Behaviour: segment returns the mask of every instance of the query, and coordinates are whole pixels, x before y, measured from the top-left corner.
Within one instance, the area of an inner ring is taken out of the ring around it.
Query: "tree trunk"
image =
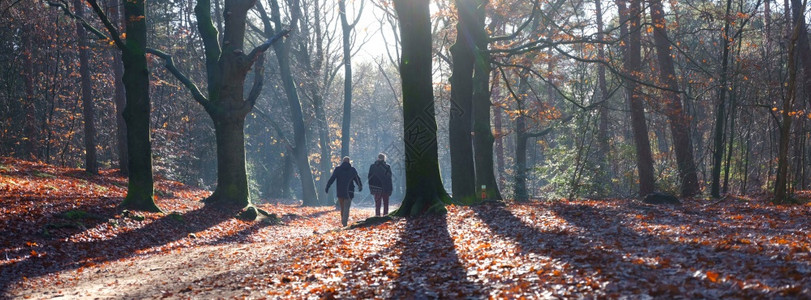
[[[339,11],[341,22],[343,53],[343,62],[345,74],[344,77],[344,95],[341,145],[341,156],[344,157],[349,156],[350,150],[351,132],[350,127],[351,123],[352,81],[351,53],[350,42],[350,36],[352,28],[347,21],[345,0],[338,0]]]
[[[294,132],[294,157],[297,166],[302,187],[302,198],[304,206],[315,206],[319,203],[308,158],[308,152],[306,133],[302,110],[297,90],[290,67],[289,50],[289,42],[280,42],[273,45],[274,47],[282,78],[284,89],[288,100]]]
[[[475,174],[471,134],[472,126],[472,103],[473,85],[472,81],[474,57],[473,51],[475,46],[469,34],[465,36],[464,32],[471,32],[475,16],[475,0],[457,0],[456,5],[458,13],[457,33],[456,42],[451,46],[450,50],[453,61],[451,82],[451,94],[450,98],[451,104],[449,122],[449,147],[451,159],[451,169],[452,193],[455,200],[464,203],[470,203],[476,199]]]
[[[797,53],[802,64],[804,77],[804,82],[806,94],[806,105],[811,106],[811,100],[808,99],[811,97],[811,45],[809,43],[805,20],[805,8],[801,0],[791,0],[792,12],[792,17],[795,25],[799,24],[800,30],[801,30],[798,38],[796,47],[799,49]]]
[[[726,194],[729,190],[729,185],[730,169],[732,169],[732,157],[734,153],[735,134],[736,124],[736,116],[738,108],[736,90],[736,88],[733,81],[733,86],[730,95],[730,100],[731,108],[729,118],[729,141],[727,146],[725,166],[724,174],[724,178],[722,186],[722,193]],[[740,50],[741,46],[739,41],[738,49]],[[740,53],[738,53],[738,57],[740,57]]]
[[[596,179],[600,184],[599,186],[604,187],[611,184],[612,173],[609,166],[608,157],[610,152],[609,135],[608,131],[609,121],[609,114],[608,107],[609,93],[607,89],[605,65],[598,63],[598,86],[600,93],[599,101],[603,101],[599,106],[599,120],[598,131],[599,149],[597,153],[597,157],[599,169]],[[597,38],[600,42],[604,39],[601,0],[595,0],[595,11],[597,23]],[[599,43],[598,48],[598,60],[605,61],[605,51],[603,45]]]
[[[637,164],[639,180],[639,195],[643,196],[655,191],[653,161],[644,112],[644,104],[638,84],[632,80],[625,79],[625,88],[630,109],[631,124],[636,151]],[[626,42],[624,65],[627,76],[635,76],[640,72],[641,60],[641,25],[640,21],[641,7],[641,0],[630,0],[630,8],[627,8],[624,0],[617,0],[621,24],[628,23],[628,27],[621,25],[621,36],[627,37]]]
[[[725,106],[727,87],[729,46],[729,29],[730,23],[729,18],[731,7],[731,0],[727,0],[726,7],[724,30],[721,37],[723,49],[719,88],[719,99],[716,112],[715,128],[713,160],[711,190],[711,196],[715,198],[720,198],[720,179],[721,167],[724,151],[724,142],[725,130],[724,126],[726,121]]]
[[[493,113],[494,115],[493,122],[495,138],[496,171],[498,175],[498,183],[502,186],[507,183],[504,177],[505,165],[504,147],[503,108],[499,105],[494,105]],[[501,92],[499,84],[498,74],[495,70],[492,75],[493,81],[491,97],[491,102],[496,103],[493,99],[499,99],[501,96]]]
[[[128,163],[129,177],[127,195],[121,207],[149,211],[160,211],[153,199],[152,158],[150,127],[149,73],[146,58],[146,41],[145,0],[131,0],[124,3],[127,36],[126,45],[126,50],[122,51],[122,59],[124,66],[123,80],[126,92],[126,105],[123,116],[127,124],[127,147],[130,154]]]
[[[326,186],[332,168],[331,153],[332,155],[329,137],[329,132],[324,105],[324,100],[320,94],[313,94],[315,104],[314,107],[316,118],[316,122],[318,127],[320,151],[321,157],[319,169],[321,173],[319,187]],[[334,201],[332,193],[323,193],[321,189],[319,188],[320,197],[322,205],[332,205]]]
[[[23,53],[23,60],[25,73],[23,79],[26,97],[25,102],[21,105],[26,113],[25,119],[23,121],[23,133],[26,138],[23,142],[23,147],[21,152],[25,154],[24,158],[29,159],[36,160],[39,150],[38,135],[38,131],[35,123],[36,107],[35,91],[34,84],[36,73],[34,69],[33,52],[35,49],[33,45],[33,33],[27,32],[22,36],[24,47],[28,50]],[[50,147],[50,139],[48,139],[45,144]],[[47,154],[46,161],[50,158]],[[32,30],[30,27],[24,30]]]
[[[504,177],[505,165],[504,146],[503,125],[503,120],[502,111],[501,107],[495,106],[493,111],[494,115],[493,125],[496,136],[495,143],[496,168],[496,172],[498,175],[498,183],[503,186],[506,182]]]
[[[315,185],[308,157],[309,151],[307,144],[307,132],[304,122],[302,108],[295,81],[293,77],[290,64],[290,42],[286,40],[274,43],[273,47],[278,62],[280,75],[283,83],[283,87],[288,101],[294,133],[293,146],[293,155],[299,172],[302,189],[302,197],[303,205],[308,206],[314,206],[319,205],[319,195],[316,191]],[[267,17],[266,13],[260,12],[266,27],[269,28],[271,19],[276,25],[276,30],[280,31],[283,26],[281,22],[280,8],[277,0],[269,1],[271,8],[271,18]],[[297,0],[293,0],[291,4],[291,24],[295,24],[299,21],[300,8]],[[266,30],[269,39],[272,33]]]
[[[529,139],[527,130],[525,108],[525,99],[523,98],[527,93],[529,87],[527,71],[520,73],[517,98],[515,99],[519,113],[515,120],[515,130],[516,132],[515,141],[514,190],[514,195],[515,201],[522,202],[529,200],[529,194],[527,188],[527,144]]]
[[[96,131],[94,122],[95,118],[94,105],[92,97],[92,83],[90,75],[89,56],[86,33],[81,23],[76,22],[79,53],[79,61],[81,94],[83,107],[85,159],[85,171],[91,174],[98,174],[98,170],[95,140]],[[74,4],[77,17],[84,18],[84,3],[80,0],[74,0]]]
[[[679,93],[671,91],[662,91],[665,97],[664,101],[665,113],[668,119],[674,147],[681,184],[681,196],[686,197],[694,196],[700,192],[694,158],[692,141],[690,137],[689,126],[690,122],[682,106]],[[667,28],[661,0],[651,0],[651,17],[654,24],[654,39],[659,63],[660,79],[670,90],[678,90],[678,83],[673,60],[670,48],[671,44],[667,36]]]
[[[294,162],[291,155],[286,155],[284,159],[284,163],[281,181],[281,198],[289,199],[293,197],[292,193],[291,184],[291,179],[295,177],[293,166],[294,168]]]
[[[123,117],[123,111],[126,104],[124,85],[122,78],[124,70],[120,51],[114,51],[114,57],[113,66],[115,91],[114,92],[114,99],[116,115],[116,129],[118,160],[118,167],[122,175],[129,175],[128,163],[128,154],[126,128],[126,124]],[[121,16],[118,7],[121,2],[116,0],[110,7],[110,16],[114,24],[118,27],[121,21]]]
[[[400,24],[401,56],[400,70],[402,83],[404,125],[404,138],[406,154],[406,195],[399,209],[391,214],[397,216],[414,216],[429,213],[445,213],[444,203],[451,201],[443,186],[439,170],[437,142],[437,129],[435,116],[432,77],[432,47],[429,0],[394,0],[394,6]]]
[[[334,204],[333,194],[329,193],[322,193],[319,187],[326,186],[326,183],[332,170],[332,150],[330,145],[329,130],[325,109],[326,104],[323,95],[325,88],[329,81],[327,74],[322,74],[323,61],[324,57],[323,34],[321,27],[320,22],[315,22],[314,26],[315,32],[315,58],[312,62],[311,73],[311,78],[313,81],[313,100],[318,129],[321,154],[320,167],[321,176],[319,185],[315,188],[320,194],[319,198],[322,205],[328,206]],[[322,7],[318,0],[313,2],[314,8],[314,20],[320,20]],[[311,61],[307,52],[307,61]],[[322,80],[323,75],[323,81],[320,85],[317,81]]]
[[[216,116],[212,115],[215,130],[217,153],[217,186],[214,192],[206,201],[206,203],[232,206],[241,208],[250,205],[250,201],[245,160],[244,127],[244,116]]]
[[[781,115],[782,117],[779,126],[779,139],[778,162],[773,203],[788,203],[789,167],[788,154],[790,143],[790,134],[792,123],[792,114],[796,100],[797,92],[797,74],[798,44],[799,36],[806,34],[805,28],[802,26],[804,22],[796,22],[793,26],[793,32],[788,42],[788,91],[783,101]]]
[[[473,93],[472,98],[473,114],[473,140],[476,186],[484,188],[486,197],[481,200],[502,200],[495,175],[493,148],[494,140],[491,124],[490,77],[491,72],[490,57],[488,51],[488,38],[485,26],[485,8],[488,0],[478,0],[476,4],[474,29],[472,33],[476,47],[474,52],[475,58],[473,80]]]

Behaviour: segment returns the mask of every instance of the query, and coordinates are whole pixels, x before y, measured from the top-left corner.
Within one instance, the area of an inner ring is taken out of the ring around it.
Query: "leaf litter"
[[[706,201],[692,200],[681,206],[653,206],[626,199],[597,200],[565,200],[504,205],[449,206],[447,215],[393,220],[384,224],[348,230],[339,228],[339,213],[331,207],[308,208],[296,205],[260,204],[261,208],[282,217],[282,225],[240,221],[220,211],[204,207],[200,202],[209,192],[162,179],[156,180],[156,202],[166,213],[122,212],[116,208],[125,194],[126,179],[111,171],[102,171],[100,176],[86,175],[80,170],[4,158],[0,160],[0,248],[0,290],[2,297],[39,299],[63,296],[78,298],[389,298],[675,298],[810,298],[811,290],[811,237],[808,205],[774,206],[762,199],[741,197],[709,205]],[[352,208],[352,221],[374,214],[368,208]]]

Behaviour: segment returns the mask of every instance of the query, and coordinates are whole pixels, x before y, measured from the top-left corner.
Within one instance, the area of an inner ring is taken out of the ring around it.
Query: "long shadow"
[[[402,249],[398,274],[390,297],[395,299],[460,298],[486,298],[486,292],[482,286],[468,280],[466,268],[462,265],[457,254],[454,243],[448,232],[446,217],[434,215],[416,218],[409,218],[398,242]]]
[[[114,215],[116,205],[124,198],[86,197],[82,198],[82,202],[78,206],[73,200],[77,197],[69,196],[28,196],[19,198],[0,196],[0,205],[9,208],[22,210],[20,206],[29,207],[29,211],[0,216],[0,232],[7,232],[0,237],[0,247],[9,247],[26,239],[30,240],[33,235],[41,231],[42,227],[51,222],[63,222],[66,220],[60,220],[59,215],[71,210],[83,211],[89,213],[93,216],[105,217]],[[86,225],[95,225],[93,218],[81,221]]]
[[[590,291],[579,291],[596,296],[620,297],[637,296],[646,289],[653,297],[707,297],[707,294],[691,294],[695,291],[710,288],[716,290],[720,296],[754,297],[758,298],[769,297],[764,291],[752,289],[743,290],[731,281],[701,282],[693,275],[696,270],[711,270],[720,274],[738,274],[736,270],[720,269],[711,259],[723,259],[728,261],[730,255],[715,253],[715,249],[701,245],[676,243],[651,235],[642,235],[630,229],[615,217],[622,211],[601,207],[599,211],[588,205],[553,204],[550,211],[577,228],[564,230],[536,228],[525,223],[504,207],[487,205],[472,208],[478,216],[496,234],[518,243],[521,251],[550,257],[563,263],[568,268],[563,272],[571,277],[567,285],[577,285],[593,273],[609,284],[595,287]],[[770,259],[761,255],[742,253],[736,253],[733,259],[741,261],[741,269],[747,268],[745,261],[765,262]],[[645,263],[644,258],[657,258],[666,263],[652,265]]]
[[[807,260],[805,262],[793,259],[786,261],[782,257],[789,254],[788,248],[780,258],[764,255],[757,251],[748,252],[741,249],[737,250],[729,248],[717,248],[710,244],[706,245],[693,242],[679,242],[663,237],[651,234],[646,234],[632,230],[626,226],[620,226],[618,231],[620,235],[631,238],[626,240],[631,245],[643,245],[647,247],[634,249],[641,255],[662,257],[674,261],[687,259],[681,266],[675,265],[664,269],[692,268],[708,270],[721,274],[729,275],[741,280],[751,277],[773,288],[779,288],[789,286],[797,283],[799,276],[804,275],[800,270],[807,272],[811,266]],[[569,205],[559,204],[552,206],[557,215],[565,219],[570,223],[583,228],[590,238],[596,239],[602,236],[599,232],[611,224],[608,220],[610,216],[619,214],[620,210],[610,207],[601,207],[599,210],[592,206],[586,205]],[[765,296],[764,291],[741,290],[739,285],[730,285],[726,287],[747,296]],[[774,267],[782,271],[777,274],[771,274],[759,269],[763,267]],[[811,297],[811,289],[806,288],[804,292],[806,298]],[[707,228],[706,232],[712,232],[714,228]],[[583,218],[582,215],[593,216],[592,218]],[[725,233],[718,233],[720,239]],[[725,222],[714,226],[724,226]],[[716,286],[721,290],[725,287]]]
[[[749,207],[750,203],[739,203],[704,207],[689,206],[679,207],[642,205],[629,203],[625,207],[624,211],[644,216],[643,221],[652,225],[677,226],[696,224],[709,224],[705,230],[714,232],[725,229],[731,234],[739,236],[775,236],[783,234],[788,235],[798,231],[805,232],[811,223],[806,217],[792,217],[790,212],[770,207]],[[803,211],[795,214],[807,215],[811,210],[806,207],[794,207]],[[695,232],[688,235],[702,235],[702,232]]]
[[[312,213],[302,216],[301,217],[305,218],[309,218],[314,219],[326,214],[329,214],[334,212],[336,211],[332,209],[328,209],[326,210],[320,211]]]
[[[26,259],[9,265],[0,270],[0,298],[8,295],[9,287],[24,277],[31,278],[61,271],[76,269],[88,264],[97,264],[124,258],[135,256],[137,251],[160,246],[183,239],[191,233],[203,231],[233,217],[235,213],[231,210],[211,207],[204,207],[199,209],[190,211],[182,215],[182,219],[167,215],[140,228],[120,234],[110,239],[81,242],[52,241],[36,246],[33,250],[45,256],[37,257],[30,257]]]

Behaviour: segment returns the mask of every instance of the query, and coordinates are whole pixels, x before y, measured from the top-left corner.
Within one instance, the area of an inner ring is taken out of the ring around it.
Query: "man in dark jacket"
[[[349,156],[343,158],[341,165],[335,168],[327,184],[325,191],[329,193],[330,186],[337,180],[336,189],[338,199],[341,209],[341,222],[343,226],[347,226],[351,201],[354,196],[354,183],[357,183],[358,187],[358,191],[362,191],[362,183],[355,168],[351,166]]]
[[[369,187],[370,193],[374,195],[376,216],[380,216],[381,200],[383,205],[383,214],[388,215],[388,206],[389,198],[393,191],[392,178],[392,174],[390,166],[385,161],[386,156],[382,153],[378,155],[378,160],[369,167],[368,176],[367,178]]]

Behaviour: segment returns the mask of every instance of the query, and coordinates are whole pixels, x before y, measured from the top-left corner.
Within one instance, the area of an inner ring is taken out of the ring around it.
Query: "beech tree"
[[[122,77],[126,94],[126,105],[123,112],[123,116],[127,126],[127,147],[130,154],[128,162],[128,183],[127,194],[120,207],[148,211],[161,211],[154,201],[153,196],[152,157],[150,127],[149,72],[146,60],[146,27],[145,4],[143,0],[125,1],[124,6],[124,13],[127,38],[123,39],[119,29],[108,17],[95,0],[87,0],[108,31],[109,37],[90,25],[82,18],[71,12],[65,2],[57,2],[49,1],[49,5],[61,8],[64,13],[76,19],[84,28],[90,30],[101,39],[111,39],[116,46],[121,52],[124,69]]]
[[[402,83],[405,155],[406,159],[406,190],[402,205],[391,215],[402,216],[413,216],[429,213],[441,213],[445,211],[444,204],[451,201],[443,186],[439,171],[437,143],[437,128],[435,116],[432,83],[432,65],[431,28],[429,6],[429,0],[395,0],[394,5],[400,27],[401,55],[400,72]]]
[[[474,53],[476,46],[473,39],[469,33],[475,26],[476,10],[478,1],[472,0],[455,0],[458,18],[456,29],[457,33],[455,42],[450,49],[453,62],[450,80],[451,90],[450,101],[451,105],[449,120],[449,142],[451,161],[452,194],[456,201],[468,202],[476,199],[476,186],[472,139],[471,135],[473,111],[472,101],[473,95],[473,68],[475,60]]]
[[[203,94],[196,85],[188,77],[175,67],[172,57],[160,50],[150,50],[150,52],[163,58],[166,62],[166,66],[189,90],[196,101],[202,105],[213,121],[217,143],[217,186],[213,194],[206,199],[207,204],[231,206],[242,208],[251,205],[245,161],[245,147],[244,124],[246,115],[252,110],[263,86],[263,72],[264,52],[275,42],[280,39],[290,31],[281,29],[264,43],[256,47],[248,53],[244,52],[246,22],[248,10],[256,5],[256,0],[226,0],[224,4],[224,33],[220,44],[219,33],[212,20],[211,11],[211,2],[207,0],[200,0],[194,8],[199,30],[205,49],[207,80],[207,95]],[[244,95],[244,84],[247,74],[253,66],[255,71],[254,82],[248,95]]]

